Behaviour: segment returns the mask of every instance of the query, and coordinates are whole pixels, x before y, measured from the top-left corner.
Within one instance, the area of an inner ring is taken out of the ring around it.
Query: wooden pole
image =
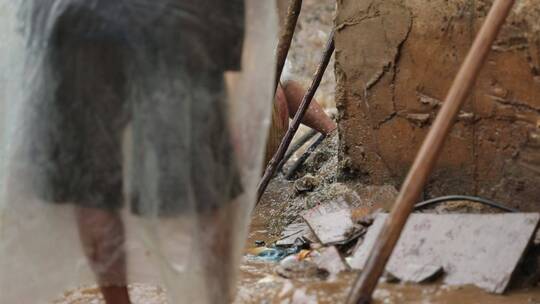
[[[466,99],[500,30],[514,3],[514,0],[496,0],[493,5],[450,89],[442,107],[419,152],[403,184],[394,206],[386,221],[380,236],[373,248],[364,269],[355,282],[347,300],[347,304],[369,303],[373,292],[411,212],[434,166],[446,138],[463,103]]]
[[[278,149],[270,161],[260,182],[257,189],[257,203],[258,203],[270,181],[277,170],[278,165],[283,158],[292,140],[298,129],[303,118],[309,107],[320,84],[325,71],[329,63],[335,48],[334,41],[334,32],[332,32],[327,43],[323,56],[315,74],[313,81],[311,85],[304,96],[299,108],[296,113],[289,128],[280,144]]]
[[[277,48],[277,60],[276,75],[274,91],[276,90],[280,81],[283,70],[289,51],[295,31],[298,19],[301,11],[302,5],[303,0],[291,0],[289,5],[284,27],[280,36]]]

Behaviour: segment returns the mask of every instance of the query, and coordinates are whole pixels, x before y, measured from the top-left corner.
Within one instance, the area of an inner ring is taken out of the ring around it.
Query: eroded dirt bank
[[[339,111],[340,147],[342,159],[350,160],[353,169],[369,184],[401,183],[466,53],[490,6],[493,1],[445,0],[424,1],[412,0],[338,0],[336,47],[337,106]],[[496,199],[521,210],[539,210],[540,153],[540,8],[537,1],[517,1],[516,6],[494,47],[472,94],[462,110],[425,192],[427,197],[451,194],[475,194]]]

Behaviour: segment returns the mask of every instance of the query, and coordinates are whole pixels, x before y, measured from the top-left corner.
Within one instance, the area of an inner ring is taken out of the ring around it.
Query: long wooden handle
[[[298,129],[304,116],[308,109],[321,82],[327,67],[333,54],[335,49],[334,38],[334,33],[332,30],[320,63],[315,74],[311,85],[307,91],[294,117],[290,126],[280,144],[278,149],[270,161],[261,180],[258,185],[257,190],[257,203],[259,202],[270,181],[276,172],[279,163],[280,163],[292,141],[292,140]]]
[[[302,7],[303,0],[291,0],[289,5],[284,27],[279,40],[277,48],[277,60],[276,75],[274,91],[277,89],[289,51],[295,31],[297,23]]]
[[[493,5],[481,29],[476,38],[449,91],[444,103],[416,158],[406,178],[392,210],[386,221],[380,236],[374,246],[364,269],[356,281],[347,300],[347,304],[370,303],[372,294],[403,229],[406,222],[432,170],[459,111],[475,81],[500,30],[514,3],[514,0],[496,0]]]

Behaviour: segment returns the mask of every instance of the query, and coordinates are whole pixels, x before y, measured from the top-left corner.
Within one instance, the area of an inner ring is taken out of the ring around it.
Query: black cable
[[[419,203],[414,206],[414,210],[419,210],[431,205],[442,202],[451,201],[456,201],[463,200],[475,202],[479,203],[495,208],[503,210],[509,212],[521,212],[518,210],[513,208],[507,207],[499,203],[483,198],[474,196],[462,195],[451,195],[439,197],[424,201]]]

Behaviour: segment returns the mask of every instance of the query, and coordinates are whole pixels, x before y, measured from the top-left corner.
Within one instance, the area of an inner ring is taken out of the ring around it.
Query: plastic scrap
[[[252,259],[256,260],[274,262],[278,262],[291,255],[293,255],[299,252],[300,248],[296,246],[287,248],[281,247],[259,247],[251,249],[247,252],[250,254]]]

